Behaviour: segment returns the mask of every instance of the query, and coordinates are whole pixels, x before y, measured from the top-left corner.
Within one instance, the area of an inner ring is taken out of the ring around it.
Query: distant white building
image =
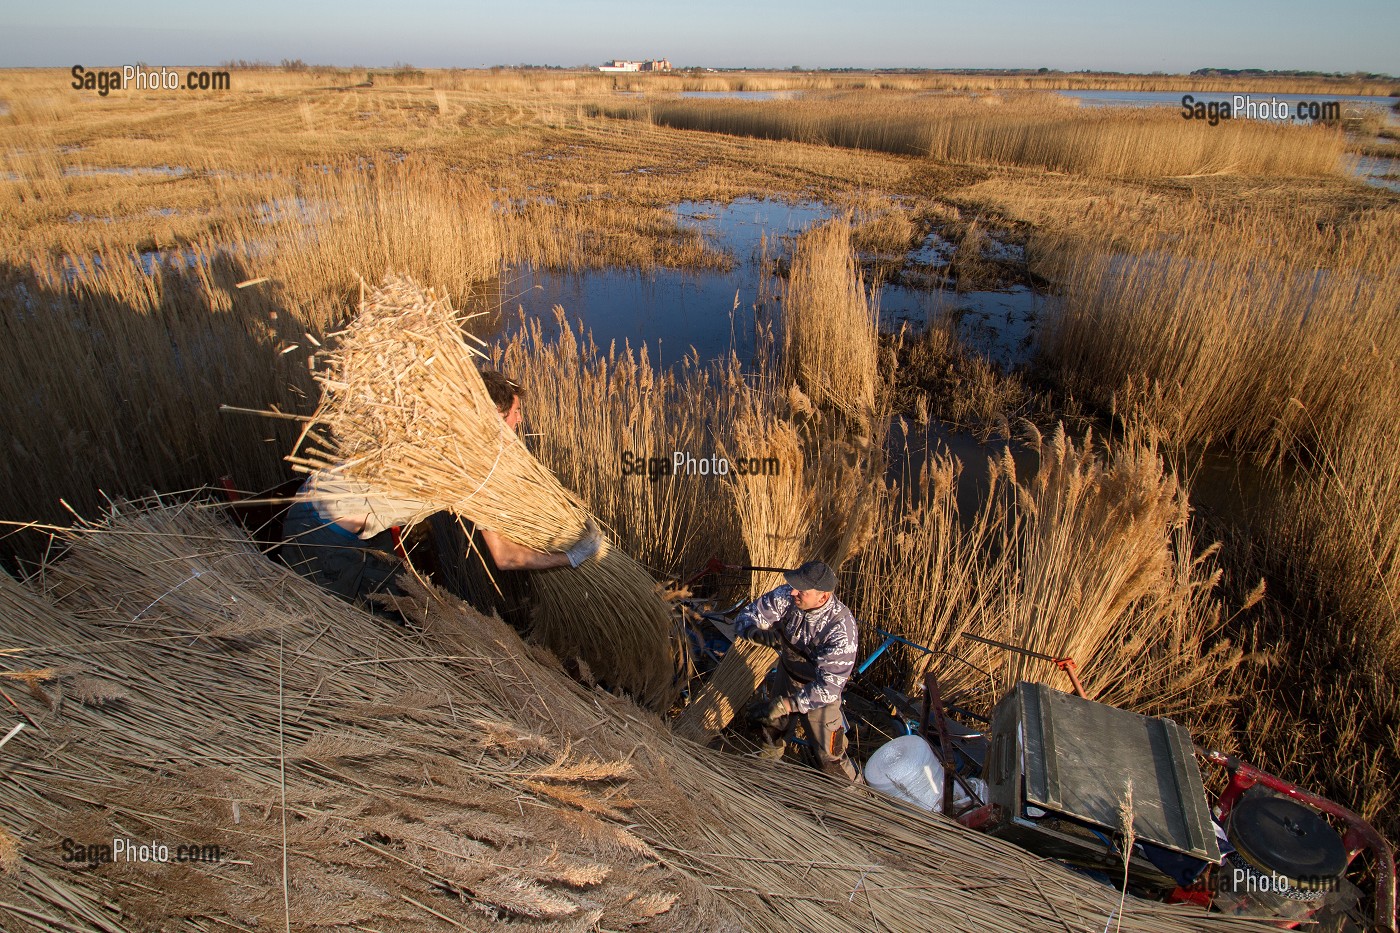
[[[629,60],[613,60],[608,64],[599,66],[598,70],[602,72],[668,72],[672,69],[669,60],[660,59],[658,60],[635,61]]]

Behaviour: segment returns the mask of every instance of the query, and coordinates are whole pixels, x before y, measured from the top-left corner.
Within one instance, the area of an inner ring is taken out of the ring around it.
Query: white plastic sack
[[[928,742],[918,735],[906,735],[890,741],[877,750],[865,764],[864,775],[869,786],[887,795],[931,811],[941,811],[944,771]]]

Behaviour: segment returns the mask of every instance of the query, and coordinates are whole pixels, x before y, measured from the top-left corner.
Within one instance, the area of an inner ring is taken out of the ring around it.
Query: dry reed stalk
[[[982,635],[999,627],[992,606],[1006,574],[995,561],[1004,517],[990,502],[983,503],[969,516],[964,516],[958,502],[963,466],[948,453],[928,448],[916,475],[906,475],[886,487],[874,506],[875,530],[870,546],[857,562],[859,583],[851,598],[859,616],[919,644],[953,651],[985,669],[993,662],[993,653],[960,638],[964,631]],[[934,658],[896,645],[890,662],[879,669],[885,679],[913,695]],[[985,687],[966,666],[941,664],[939,674],[946,689]],[[906,434],[904,460],[907,465],[912,459]]]
[[[1209,561],[1215,547],[1197,553],[1190,528],[1187,495],[1153,443],[1130,435],[1100,454],[1087,436],[1079,446],[1059,427],[1047,438],[1027,428],[1041,463],[1029,482],[1015,483],[1014,464],[1004,459],[1002,479],[1015,500],[1005,545],[1013,575],[999,595],[996,611],[1012,640],[1059,657],[1073,656],[1082,666],[1083,680],[1091,696],[1111,705],[1162,712],[1205,703],[1225,703],[1230,696],[1201,692],[1240,662],[1240,652],[1221,636],[1223,609],[1211,593],[1220,577]],[[1003,664],[1005,683],[1027,678],[1051,682],[1057,675],[1046,663],[1014,654]]]
[[[675,722],[676,734],[701,744],[707,744],[744,711],[746,704],[757,691],[778,660],[778,652],[769,646],[736,638],[730,649]]]
[[[386,152],[369,161],[362,157],[322,166],[305,166],[288,181],[279,181],[226,207],[235,220],[206,240],[210,255],[222,250],[246,258],[247,265],[274,280],[264,288],[275,293],[302,320],[319,331],[335,327],[353,311],[352,299],[363,279],[374,282],[391,273],[405,274],[460,297],[476,284],[497,274],[506,235],[489,187],[480,179],[419,158],[400,159]]]
[[[1126,784],[1125,791],[1118,810],[1119,830],[1121,842],[1120,850],[1123,862],[1123,872],[1121,885],[1122,891],[1117,912],[1115,931],[1121,930],[1124,909],[1126,904],[1129,871],[1136,834],[1134,828],[1133,785],[1130,778]]]
[[[557,311],[558,337],[548,339],[541,321],[528,322],[498,353],[499,368],[516,378],[526,391],[523,433],[530,438],[531,450],[616,533],[625,550],[654,571],[683,578],[713,555],[738,552],[738,538],[733,513],[719,475],[675,475],[659,473],[661,466],[671,469],[674,450],[707,461],[717,454],[716,443],[729,432],[733,409],[748,391],[736,360],[704,366],[692,356],[667,368],[654,364],[648,346],[601,349]],[[621,476],[629,461],[637,472]],[[738,447],[745,456],[759,453]]]
[[[1376,657],[1395,657],[1394,623],[1400,598],[1400,479],[1400,445],[1396,444],[1393,413],[1400,390],[1400,333],[1393,327],[1400,276],[1391,246],[1400,230],[1394,210],[1366,210],[1342,224],[1324,223],[1303,207],[1285,211],[1215,217],[1202,208],[1183,217],[1185,234],[1148,226],[1122,241],[1093,240],[1060,269],[1070,293],[1049,345],[1065,388],[1115,408],[1125,419],[1145,421],[1157,436],[1179,443],[1223,441],[1275,464],[1302,467],[1280,471],[1273,481],[1279,490],[1269,533],[1257,536],[1269,552],[1270,570],[1296,587],[1298,594],[1367,627]]]
[[[86,224],[62,235],[56,256],[46,247],[0,273],[0,311],[7,340],[20,349],[8,374],[14,383],[13,404],[0,411],[0,430],[16,442],[0,473],[7,494],[0,517],[16,520],[67,521],[60,498],[85,514],[103,508],[103,496],[200,487],[227,474],[241,490],[264,490],[287,478],[279,456],[297,437],[294,423],[217,414],[220,405],[256,410],[309,411],[316,390],[307,365],[317,339],[353,311],[354,269],[376,280],[385,272],[404,268],[456,293],[497,270],[501,250],[491,194],[480,182],[420,162],[383,160],[372,166],[359,159],[306,169],[291,178],[271,175],[253,191],[213,191],[209,209],[180,211],[177,216],[203,216],[205,228],[176,234],[123,224]],[[52,172],[27,169],[33,177],[73,181],[57,163]],[[148,253],[153,236],[158,244],[183,244]],[[82,192],[61,194],[71,205]],[[51,139],[46,157],[58,158]]]
[[[804,483],[803,451],[795,428],[764,409],[764,402],[755,395],[743,417],[734,423],[734,442],[742,448],[778,458],[781,468],[775,476],[730,476],[727,485],[735,503],[751,566],[796,567],[803,559],[815,491]],[[675,723],[678,734],[703,744],[713,738],[742,710],[779,658],[776,649],[738,638],[724,658]],[[756,598],[783,582],[780,573],[755,574],[750,587],[750,598]]]
[[[1223,609],[1213,591],[1220,575],[1210,562],[1214,547],[1198,553],[1187,520],[1185,494],[1153,445],[1132,436],[1100,452],[1089,439],[1078,445],[1059,428],[1048,439],[1027,428],[1040,465],[1030,478],[1020,479],[1010,452],[988,462],[992,485],[974,514],[962,517],[957,501],[961,468],[949,455],[931,451],[918,480],[891,491],[882,509],[875,544],[860,563],[866,582],[856,598],[857,613],[919,643],[968,659],[972,666],[942,662],[938,672],[946,687],[994,700],[1021,679],[1065,685],[1054,666],[961,639],[964,632],[1016,644],[1057,657],[1074,656],[1089,695],[1112,705],[1165,714],[1225,705],[1233,696],[1217,683],[1240,663],[1242,653],[1222,637]],[[931,660],[912,653],[900,656],[895,676],[912,686]]]
[[[1276,561],[1280,573],[1302,592],[1311,593],[1347,618],[1368,644],[1368,654],[1400,676],[1400,453],[1400,428],[1394,416],[1394,400],[1400,397],[1400,374],[1377,367],[1372,379],[1389,387],[1378,386],[1346,413],[1316,428],[1322,435],[1299,451],[1303,467],[1284,491],[1273,522],[1278,539]],[[1304,431],[1315,427],[1306,412]]]
[[[1400,221],[1392,210],[1366,211],[1340,228],[1300,207],[1286,211],[1230,214],[1221,219],[1200,206],[1165,223],[1135,227],[1128,236],[1107,232],[1072,249],[1052,273],[1066,284],[1067,299],[1046,343],[1065,388],[1126,415],[1141,415],[1173,442],[1227,441],[1265,452],[1298,440],[1311,443],[1333,417],[1345,418],[1353,405],[1391,393],[1386,374],[1400,356],[1400,338],[1391,326],[1400,276],[1389,246],[1400,233]]]
[[[654,717],[624,700],[586,689],[535,659],[510,629],[441,594],[419,590],[406,610],[421,628],[417,644],[260,557],[238,534],[198,510],[164,508],[115,514],[103,525],[72,534],[67,553],[31,582],[59,601],[57,605],[0,578],[0,643],[27,649],[37,663],[98,663],[131,688],[130,702],[108,709],[73,708],[63,722],[23,698],[53,736],[26,729],[6,750],[23,756],[0,788],[0,819],[42,844],[25,847],[19,895],[0,910],[122,933],[178,917],[181,928],[204,933],[255,915],[281,921],[279,742],[297,748],[323,734],[362,736],[392,743],[394,755],[285,762],[292,929],[328,924],[397,931],[544,924],[550,916],[616,928],[644,923],[657,930],[867,930],[874,924],[1001,933],[1046,929],[1096,933],[1118,900],[1111,889],[932,814],[910,814],[797,769],[718,755],[674,738]],[[48,839],[54,825],[167,838],[197,827],[241,858],[217,867],[193,865],[156,879],[140,872],[65,871]],[[1178,906],[1134,902],[1122,926],[1132,933],[1247,930],[1252,926]],[[275,609],[289,617],[279,634],[217,640],[189,636],[217,629],[235,595],[254,614]],[[410,695],[440,697],[430,707],[365,715],[365,704]],[[629,777],[597,779],[596,763],[625,761]]]
[[[816,405],[836,409],[854,424],[868,426],[875,413],[877,373],[877,326],[851,246],[850,225],[844,221],[833,221],[811,230],[798,239],[783,309],[783,328],[785,380],[797,382]]]
[[[485,355],[467,344],[460,317],[442,296],[405,278],[391,278],[371,293],[330,354],[330,368],[319,377],[324,394],[314,421],[333,435],[333,443],[317,443],[292,461],[302,468],[330,468],[389,493],[447,510],[531,548],[557,553],[584,535],[591,517],[586,507],[531,455],[500,417],[476,368]],[[561,655],[583,658],[597,675],[654,705],[666,706],[674,692],[676,657],[671,615],[648,574],[628,555],[607,541],[597,557],[575,569],[535,573],[536,602],[531,633]]]

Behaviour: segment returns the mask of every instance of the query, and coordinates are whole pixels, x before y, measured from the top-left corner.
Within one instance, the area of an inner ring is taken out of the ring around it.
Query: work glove
[[[782,636],[775,625],[765,629],[755,625],[746,629],[742,635],[752,641],[776,649],[782,648]]]
[[[765,708],[760,721],[765,724],[779,729],[784,726],[788,717],[797,711],[793,703],[788,697],[780,697],[775,699]]]
[[[572,568],[576,568],[599,553],[603,541],[602,536],[594,520],[590,517],[587,521],[584,532],[577,542],[566,550],[565,554]]]

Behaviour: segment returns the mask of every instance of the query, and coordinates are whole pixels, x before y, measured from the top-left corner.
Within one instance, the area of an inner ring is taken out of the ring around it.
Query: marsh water
[[[693,352],[706,361],[734,351],[744,360],[752,355],[758,323],[777,324],[781,284],[765,271],[764,259],[789,257],[796,235],[835,214],[831,206],[815,201],[794,203],[742,197],[730,203],[683,202],[674,207],[679,226],[699,231],[711,245],[733,258],[728,271],[634,270],[607,269],[565,273],[522,267],[506,271],[494,293],[484,296],[477,310],[499,311],[507,328],[520,313],[554,327],[554,306],[562,307],[569,321],[591,332],[599,346],[648,343],[653,361],[674,362]],[[1008,368],[1028,359],[1045,300],[1023,285],[1004,290],[959,292],[891,285],[871,290],[883,330],[921,329],[939,315],[949,314],[967,345]],[[949,249],[934,235],[905,257],[905,269],[916,279],[929,278],[949,263]],[[1016,249],[993,242],[989,251]]]

